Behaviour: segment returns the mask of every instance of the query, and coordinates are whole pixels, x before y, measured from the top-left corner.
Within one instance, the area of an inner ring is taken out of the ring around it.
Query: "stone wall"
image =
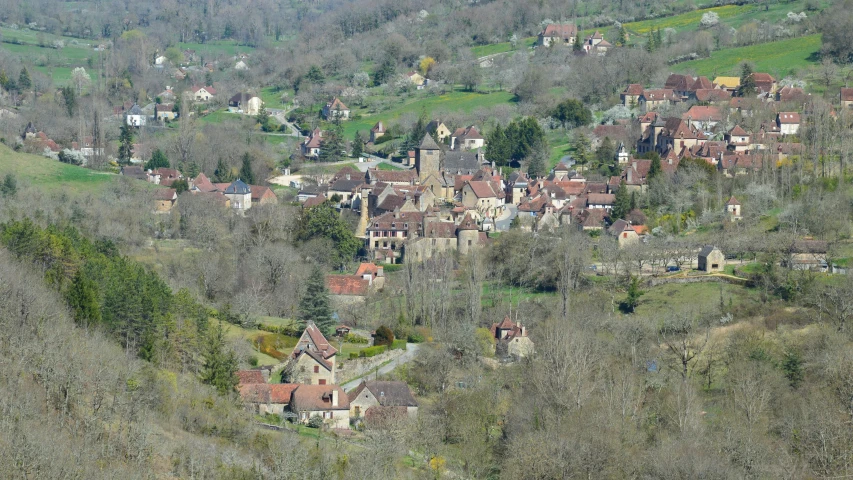
[[[390,360],[392,360],[402,355],[406,351],[402,350],[391,350],[371,358],[345,359],[339,359],[336,374],[336,381],[338,385],[344,384],[353,379],[361,376]]]

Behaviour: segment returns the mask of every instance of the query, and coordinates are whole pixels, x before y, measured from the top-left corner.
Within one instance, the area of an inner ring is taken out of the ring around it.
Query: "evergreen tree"
[[[23,90],[29,90],[32,86],[32,82],[29,74],[27,69],[23,68],[20,73],[18,81],[18,87]]]
[[[73,117],[76,106],[76,92],[74,88],[70,86],[67,86],[60,89],[65,107],[69,117]]]
[[[535,155],[530,158],[528,169],[528,174],[531,178],[534,177],[541,177],[545,176],[547,172],[547,168],[545,164],[544,158],[540,155]]]
[[[5,71],[6,70],[0,70],[0,86],[4,89],[9,90],[10,88],[9,89],[10,80]]]
[[[340,265],[349,261],[357,254],[362,245],[361,240],[356,237],[349,226],[340,216],[331,203],[327,202],[320,205],[302,210],[297,227],[296,238],[300,241],[308,241],[315,238],[324,238],[332,241],[335,246],[333,261]]]
[[[631,192],[630,203],[630,211],[637,209],[637,207],[636,190]]]
[[[647,176],[647,182],[659,176],[662,171],[661,160],[660,155],[656,153],[652,152],[651,156],[651,164]]]
[[[199,175],[200,171],[200,167],[195,161],[189,163],[187,167],[187,175],[191,178],[195,178]]]
[[[501,166],[507,165],[511,159],[512,155],[512,148],[510,145],[504,129],[498,124],[487,136],[488,140],[485,149],[486,158]]]
[[[275,126],[271,124],[271,117],[263,104],[262,104],[255,118],[261,128],[265,132],[269,132],[275,130]]]
[[[657,50],[663,46],[662,35],[660,29],[660,27],[658,27],[655,32],[655,46]]]
[[[204,363],[201,372],[201,381],[215,387],[221,396],[235,391],[238,381],[236,374],[237,368],[237,360],[233,350],[227,347],[224,335],[224,331],[221,322],[207,335],[207,340],[203,356]]]
[[[126,165],[131,162],[133,143],[133,134],[129,126],[125,121],[120,128],[120,138],[119,140],[120,144],[118,154],[118,160],[120,164]]]
[[[639,277],[631,277],[628,287],[626,300],[620,305],[621,310],[626,313],[633,313],[639,304],[639,299],[645,292],[640,289],[639,282],[640,281]]]
[[[590,161],[592,156],[591,147],[591,143],[589,139],[585,134],[578,132],[575,136],[573,143],[574,151],[574,156],[577,163],[582,166],[587,165]]]
[[[345,148],[343,134],[343,129],[339,117],[335,117],[335,120],[331,129],[325,132],[320,144],[320,150],[318,160],[322,162],[335,162],[341,160],[342,152]]]
[[[744,97],[754,95],[757,93],[757,88],[753,74],[753,70],[751,64],[745,61],[741,66],[740,85],[738,91],[739,96]]]
[[[352,143],[351,156],[355,158],[360,158],[363,154],[363,148],[364,146],[361,137],[358,132],[355,132],[353,138]]]
[[[319,267],[315,267],[306,282],[306,289],[300,300],[299,311],[299,318],[306,322],[313,321],[322,332],[327,333],[332,326],[332,313],[329,300],[328,292],[325,281],[325,276],[323,272]]]
[[[614,166],[616,154],[616,147],[609,137],[605,137],[595,152],[596,160],[598,164],[606,167],[609,169],[605,173],[608,175],[612,174],[611,169]]]
[[[232,172],[230,166],[227,165],[223,158],[219,158],[216,168],[214,172],[214,176],[218,184],[219,183],[229,183],[234,180]]]
[[[615,202],[611,214],[611,220],[624,219],[629,212],[631,200],[627,190],[625,180],[622,180],[615,196]]]
[[[85,273],[83,269],[79,269],[75,275],[74,279],[65,295],[66,301],[71,309],[75,321],[78,325],[87,326],[100,323],[101,319],[101,314],[98,296],[98,289],[96,284]]]
[[[189,190],[189,185],[187,179],[177,179],[171,184],[171,188],[175,189],[177,195],[181,195],[180,194]]]
[[[254,173],[253,172],[251,163],[252,159],[248,152],[245,152],[242,158],[242,164],[239,175],[241,180],[246,184],[251,185],[255,183]]]
[[[0,193],[4,196],[14,196],[17,192],[17,181],[15,176],[11,173],[7,173],[4,178],[2,184],[0,184]]]
[[[147,170],[152,170],[160,168],[170,168],[170,163],[163,151],[158,148],[153,152],[151,157],[144,167]]]
[[[581,33],[580,31],[577,31],[575,35],[574,41],[572,47],[574,52],[577,53],[581,51],[583,47],[582,42],[580,37]]]
[[[625,27],[620,25],[619,32],[619,37],[617,42],[619,46],[626,46],[628,41],[627,31],[626,31]]]
[[[567,125],[571,128],[590,124],[593,120],[592,114],[590,110],[584,106],[582,101],[574,99],[566,99],[558,104],[552,112],[552,116],[561,122],[561,125],[565,128]]]
[[[312,83],[317,84],[322,84],[325,80],[325,76],[322,70],[316,65],[312,65],[309,69],[308,73],[306,75],[306,79]]]
[[[378,69],[374,73],[374,85],[378,86],[388,82],[396,72],[396,62],[391,56],[386,56]]]

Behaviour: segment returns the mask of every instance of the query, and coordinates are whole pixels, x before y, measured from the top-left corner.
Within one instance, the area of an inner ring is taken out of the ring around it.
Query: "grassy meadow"
[[[679,72],[693,72],[698,75],[704,75],[710,78],[719,75],[740,75],[740,64],[744,61],[749,61],[753,63],[756,71],[769,73],[779,80],[803,68],[809,67],[818,63],[818,56],[821,46],[820,35],[816,34],[803,37],[794,38],[750,46],[717,50],[708,58],[684,62],[673,66],[673,70]]]
[[[62,192],[82,194],[102,191],[107,185],[116,180],[116,175],[92,170],[77,166],[62,163],[45,157],[17,152],[12,150],[4,145],[0,145],[0,175],[11,173],[15,175],[19,182],[31,185],[49,192]]]

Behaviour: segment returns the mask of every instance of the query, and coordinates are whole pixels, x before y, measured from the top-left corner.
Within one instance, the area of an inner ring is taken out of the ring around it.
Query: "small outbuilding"
[[[714,246],[705,246],[700,251],[698,257],[698,268],[700,271],[711,272],[716,272],[723,271],[725,266],[725,258],[720,249]]]

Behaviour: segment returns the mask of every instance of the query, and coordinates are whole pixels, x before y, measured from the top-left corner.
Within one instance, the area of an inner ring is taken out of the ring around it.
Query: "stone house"
[[[725,205],[726,207],[726,212],[731,220],[741,220],[741,203],[732,195]]]
[[[291,383],[285,384],[251,383],[253,384],[239,384],[238,391],[245,407],[253,413],[261,415],[268,414],[274,414],[281,415],[290,405],[292,394],[300,385]]]
[[[242,210],[244,211],[250,209],[252,205],[252,192],[250,187],[239,178],[226,187],[223,193],[230,201],[232,208]]]
[[[462,188],[462,196],[461,201],[464,207],[476,210],[482,214],[487,212],[493,216],[503,207],[505,195],[499,186],[490,181],[467,181]]]
[[[313,322],[309,322],[292,352],[290,363],[288,367],[288,376],[292,382],[310,385],[331,385],[335,383],[337,350],[329,343],[323,334]]]
[[[256,95],[241,92],[236,94],[229,99],[228,105],[230,110],[252,116],[258,115],[264,102]]]
[[[271,204],[277,204],[277,197],[270,187],[254,185],[250,185],[251,193],[251,202],[252,206],[255,206]]]
[[[486,141],[475,126],[470,126],[466,128],[459,127],[451,136],[451,142],[450,146],[452,150],[471,150],[484,147]]]
[[[318,158],[322,142],[322,131],[318,128],[310,132],[309,136],[304,139],[300,147],[303,156],[311,158]]]
[[[714,246],[705,246],[700,251],[698,255],[698,268],[700,271],[711,272],[719,272],[724,270],[725,264],[725,258],[720,249]]]
[[[800,114],[796,112],[778,112],[776,118],[776,125],[778,126],[779,130],[782,135],[795,135],[798,133],[800,125]]]
[[[508,356],[518,358],[523,358],[532,355],[534,351],[534,343],[528,336],[528,332],[525,326],[520,322],[512,322],[509,317],[505,317],[502,322],[493,324],[490,330],[496,342],[496,354],[500,356]]]
[[[211,86],[193,86],[189,91],[192,98],[197,102],[207,102],[211,100],[216,94],[216,89]]]
[[[156,104],[155,107],[155,116],[158,121],[170,121],[175,119],[177,115],[174,111],[174,104]]]
[[[633,226],[629,221],[622,219],[617,219],[608,229],[608,233],[617,239],[619,247],[622,248],[639,243],[641,239],[641,235],[644,235],[646,227],[642,225]]]
[[[451,134],[451,132],[447,126],[442,122],[437,120],[433,120],[428,123],[426,129],[429,134],[434,136],[439,142],[444,142]]]
[[[349,429],[349,400],[347,395],[341,387],[334,385],[300,385],[291,393],[290,410],[296,415],[300,423],[307,424],[312,417],[319,416],[323,419],[324,424],[330,428],[339,429]]]
[[[547,47],[554,45],[572,45],[575,41],[575,39],[578,34],[577,26],[573,24],[548,24],[543,31],[538,34],[537,45]]]
[[[639,104],[639,98],[643,93],[643,86],[640,84],[629,84],[624,91],[620,93],[620,98],[622,102],[625,107],[633,108]]]
[[[154,191],[155,209],[155,213],[169,213],[175,205],[177,200],[177,194],[175,189],[169,188],[161,188]]]
[[[142,109],[138,104],[134,104],[127,112],[126,117],[126,122],[128,126],[141,127],[146,125],[147,121],[147,117],[142,110]]]
[[[386,131],[387,131],[382,121],[378,121],[371,129],[370,134],[370,142],[375,143],[377,139],[385,135]]]
[[[349,406],[349,414],[352,419],[366,418],[370,416],[368,412],[372,410],[388,412],[398,410],[410,419],[417,415],[418,405],[407,384],[401,381],[364,381],[348,394]]]
[[[326,103],[322,110],[322,115],[324,119],[331,120],[334,118],[338,118],[341,120],[348,120],[350,117],[350,110],[339,98],[335,97],[332,101]]]
[[[840,101],[842,106],[849,108],[853,108],[853,88],[841,88],[840,93]]]

